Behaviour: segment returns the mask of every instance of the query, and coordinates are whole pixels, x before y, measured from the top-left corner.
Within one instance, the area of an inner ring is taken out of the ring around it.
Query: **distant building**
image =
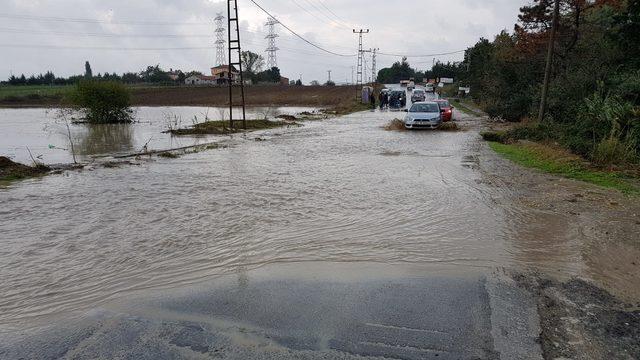
[[[281,76],[280,79],[280,84],[283,85],[289,85],[290,83],[290,82],[289,78]]]
[[[175,71],[172,69],[170,69],[170,70],[167,74],[170,79],[174,81],[176,81],[178,80],[180,76],[180,72],[179,71]]]
[[[190,85],[217,85],[217,79],[213,76],[198,75],[194,75],[185,79],[185,84]]]
[[[233,83],[239,83],[239,71],[235,67],[227,65],[222,65],[211,68],[211,73],[214,78],[216,78],[218,84],[222,85],[227,84],[229,77],[229,71],[231,74],[231,79]]]
[[[229,71],[230,73],[232,82],[236,85],[239,81],[239,72],[235,67],[227,65],[219,65],[221,66],[211,67],[211,76],[205,75],[194,75],[189,77],[185,79],[185,84],[190,85],[224,85],[228,84],[229,76]]]

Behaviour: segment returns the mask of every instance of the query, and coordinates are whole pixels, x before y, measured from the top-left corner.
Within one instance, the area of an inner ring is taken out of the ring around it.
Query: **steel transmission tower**
[[[216,27],[215,31],[216,35],[216,42],[215,40],[216,48],[216,61],[215,65],[218,66],[226,64],[225,45],[226,45],[225,34],[226,31],[223,23],[225,18],[222,13],[218,13],[216,17],[214,18]]]
[[[268,41],[268,46],[266,50],[267,54],[267,65],[268,69],[275,67],[277,67],[277,56],[276,52],[280,49],[276,45],[276,38],[280,36],[275,32],[275,25],[279,23],[275,18],[270,17],[265,25],[268,26],[268,35],[265,37]]]
[[[369,29],[356,31],[357,30],[353,29],[353,33],[359,34],[358,58],[357,62],[356,83],[356,101],[362,97],[360,93],[363,83],[363,62],[364,58],[363,43],[363,34],[369,33]]]
[[[234,126],[233,109],[234,105],[233,96],[233,88],[235,80],[233,74],[234,65],[237,66],[239,79],[239,84],[241,95],[241,104],[237,105],[242,107],[242,120],[243,128],[246,129],[245,97],[241,50],[238,13],[237,4],[237,0],[227,0],[228,43],[228,56],[229,62],[227,74],[228,75],[229,103],[229,117],[230,127],[233,128]],[[232,31],[232,25],[235,25],[235,31]],[[234,50],[236,51],[234,56]]]

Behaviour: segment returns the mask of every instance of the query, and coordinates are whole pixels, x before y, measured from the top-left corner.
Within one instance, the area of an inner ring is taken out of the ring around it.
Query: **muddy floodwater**
[[[230,146],[177,158],[142,161],[139,165],[74,172],[23,181],[0,189],[0,331],[12,331],[28,328],[55,316],[65,317],[141,291],[177,288],[221,275],[260,268],[268,264],[317,262],[334,263],[432,264],[465,269],[470,272],[488,272],[501,267],[527,267],[537,264],[553,271],[571,275],[590,275],[579,233],[545,242],[545,230],[525,226],[536,221],[532,215],[509,200],[512,192],[508,184],[493,185],[481,168],[479,158],[487,150],[470,119],[467,131],[450,132],[430,131],[403,132],[383,130],[383,125],[403,113],[362,113],[331,120],[304,123],[304,127],[275,129],[232,138],[219,137]],[[29,115],[42,110],[1,110],[0,122],[11,114]],[[133,134],[131,148],[139,146],[149,134]],[[142,114],[161,114],[159,109],[141,109]],[[562,227],[557,218],[549,218],[549,226]]]
[[[15,161],[26,163],[32,162],[29,150],[38,161],[48,164],[73,162],[69,138],[71,137],[78,161],[87,161],[96,157],[141,152],[144,146],[149,150],[156,150],[174,148],[210,142],[215,137],[207,136],[186,136],[176,137],[163,132],[171,128],[183,128],[207,120],[226,120],[229,116],[228,108],[200,107],[139,107],[134,110],[135,122],[130,124],[82,124],[74,123],[78,116],[64,116],[58,109],[0,109],[0,154],[11,158]],[[247,119],[255,119],[272,118],[281,114],[291,115],[304,111],[314,112],[315,108],[292,107],[255,107],[247,109]]]

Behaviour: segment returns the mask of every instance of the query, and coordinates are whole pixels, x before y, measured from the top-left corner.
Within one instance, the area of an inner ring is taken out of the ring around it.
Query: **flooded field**
[[[562,274],[589,274],[585,248],[578,239],[580,234],[568,235],[569,241],[547,241],[536,234],[545,232],[526,223],[540,224],[528,210],[510,200],[512,192],[508,184],[491,184],[478,159],[486,151],[470,119],[466,131],[450,132],[424,131],[384,131],[384,124],[403,113],[364,113],[318,122],[307,122],[302,128],[284,128],[255,133],[267,141],[255,141],[253,136],[228,139],[229,147],[187,155],[178,159],[156,159],[134,166],[67,173],[16,183],[0,190],[0,288],[0,332],[28,328],[57,316],[66,317],[145,290],[162,290],[210,280],[215,276],[258,269],[268,264],[319,262],[329,263],[440,264],[473,272],[489,272],[500,267],[527,267],[539,265]],[[133,133],[130,148],[138,147],[150,133]],[[140,109],[147,116],[162,109]],[[27,113],[40,110],[8,110]],[[63,156],[49,161],[64,161]]]
[[[176,137],[161,133],[171,128],[189,127],[208,118],[212,120],[228,120],[228,108],[186,107],[141,107],[135,109],[135,122],[131,124],[73,124],[71,117],[64,118],[57,109],[0,109],[0,154],[10,157],[15,161],[30,164],[32,161],[27,147],[38,160],[47,164],[72,162],[73,158],[66,123],[70,124],[71,137],[79,161],[85,161],[97,156],[139,152],[146,145],[148,150],[158,150],[193,145],[212,141],[210,137],[205,136],[191,137]],[[256,107],[247,109],[247,118],[256,119],[271,118],[279,114],[292,114],[315,109],[306,107]]]

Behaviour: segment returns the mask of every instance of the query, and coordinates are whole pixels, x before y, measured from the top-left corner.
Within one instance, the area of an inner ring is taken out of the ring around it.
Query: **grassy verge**
[[[480,116],[483,114],[482,113],[471,108],[472,107],[468,104],[467,100],[453,99],[451,101],[455,108],[456,109],[468,115],[476,116]]]
[[[174,129],[169,130],[168,132],[175,135],[219,135],[242,132],[245,131],[252,131],[275,128],[285,126],[299,126],[299,124],[294,122],[262,120],[246,120],[246,130],[242,128],[242,123],[240,122],[235,123],[236,127],[232,128],[229,127],[229,122],[217,120],[200,123],[188,128]]]
[[[537,169],[549,173],[594,184],[599,186],[618,190],[626,194],[640,195],[640,186],[631,178],[619,172],[596,169],[588,166],[583,159],[566,151],[566,150],[535,143],[524,143],[504,144],[490,141],[489,145],[494,151],[508,159],[523,166]]]

